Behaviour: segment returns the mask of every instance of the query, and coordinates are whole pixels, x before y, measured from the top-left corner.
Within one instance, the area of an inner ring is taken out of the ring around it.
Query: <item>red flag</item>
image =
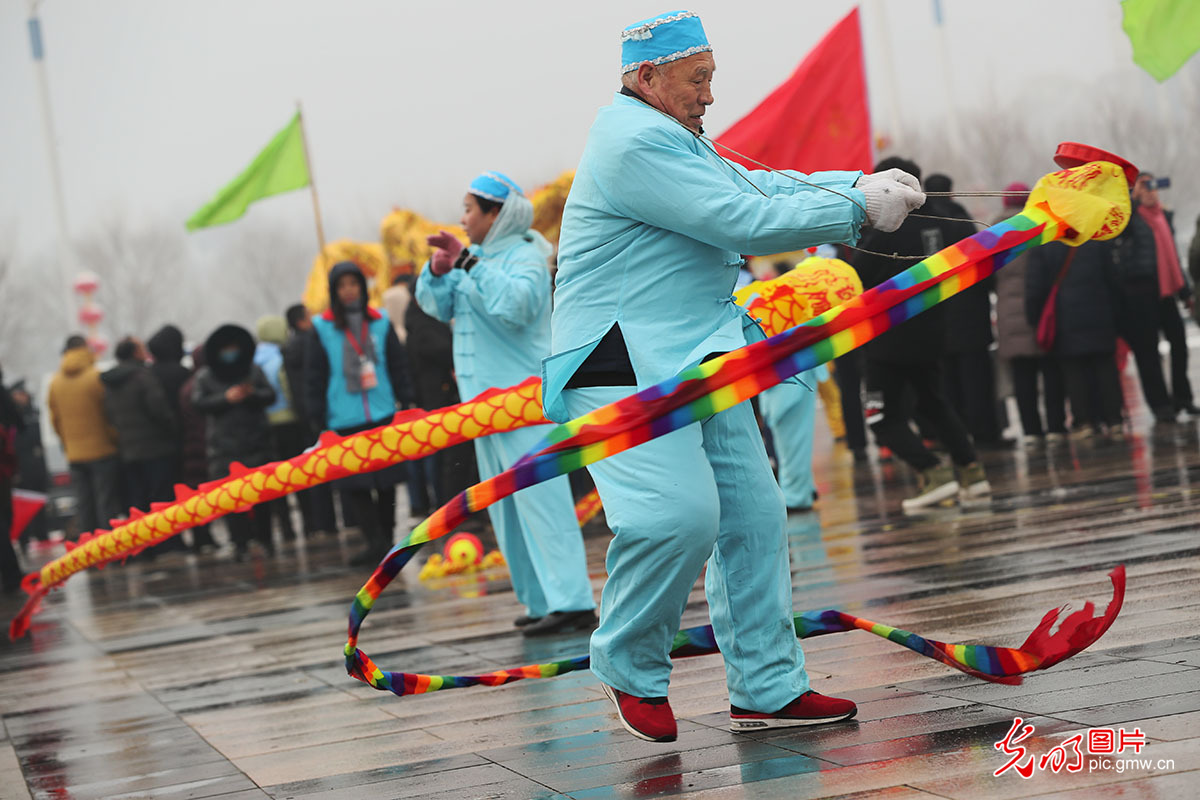
[[[10,538],[15,541],[33,518],[47,503],[47,494],[19,489],[13,489],[12,494],[12,503],[13,515],[10,530]]]
[[[856,7],[831,29],[785,82],[777,88],[758,106],[718,138],[718,142],[772,167],[807,172],[834,169],[869,171],[872,165],[871,132],[859,15]],[[760,168],[723,150],[722,154],[752,169]]]

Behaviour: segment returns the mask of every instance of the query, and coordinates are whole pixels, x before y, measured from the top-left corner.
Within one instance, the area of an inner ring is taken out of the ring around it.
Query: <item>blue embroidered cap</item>
[[[690,11],[673,11],[633,24],[622,31],[622,74],[636,70],[641,63],[646,62],[658,65],[685,58],[698,53],[712,51],[698,15]]]
[[[481,174],[472,181],[469,186],[469,193],[497,203],[503,204],[510,193],[514,191],[518,194],[524,194],[519,186],[509,178],[501,173],[492,171],[488,171]]]

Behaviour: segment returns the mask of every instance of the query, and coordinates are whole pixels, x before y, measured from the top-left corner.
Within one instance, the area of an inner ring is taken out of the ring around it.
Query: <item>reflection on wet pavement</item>
[[[1200,451],[1196,421],[1149,429],[1144,414],[1128,437],[987,454],[987,466],[996,494],[990,505],[905,517],[899,501],[916,487],[907,471],[895,463],[854,464],[848,452],[818,435],[816,471],[821,498],[815,511],[790,517],[789,538],[797,609],[838,608],[946,641],[1019,645],[1047,609],[1065,602],[1108,601],[1107,571],[1120,562],[1128,565],[1128,595],[1122,616],[1094,649],[1016,686],[983,683],[862,632],[822,637],[805,642],[814,689],[856,699],[859,718],[833,727],[731,734],[721,659],[711,656],[678,662],[670,700],[680,718],[679,741],[658,746],[624,733],[590,674],[403,698],[381,694],[347,678],[341,656],[348,605],[366,573],[344,566],[357,544],[353,534],[302,541],[240,565],[222,556],[172,555],[77,576],[49,598],[29,638],[0,647],[0,796],[41,798],[250,797],[392,798],[413,797],[825,797],[1193,797],[1200,764],[1200,546]],[[586,650],[587,635],[526,642],[510,625],[519,611],[506,580],[421,586],[412,569],[383,594],[363,633],[365,647],[379,664],[428,672],[467,673],[559,658]],[[1146,738],[1141,764],[993,777],[1007,759],[996,747],[1018,715],[1036,730],[1022,745],[1037,757],[1088,728],[1140,729]],[[602,585],[606,535],[599,530],[587,540],[595,587]],[[697,586],[683,620],[685,626],[707,622],[703,593]],[[0,608],[10,618],[18,602],[8,597]]]

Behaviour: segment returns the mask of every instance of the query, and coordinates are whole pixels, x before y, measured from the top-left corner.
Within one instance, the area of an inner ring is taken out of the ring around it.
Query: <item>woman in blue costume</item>
[[[825,172],[806,175],[744,170],[723,160],[701,134],[715,63],[699,18],[692,12],[672,12],[632,25],[622,33],[622,89],[594,121],[567,201],[562,225],[551,356],[543,362],[544,404],[548,418],[562,422],[666,379],[687,367],[765,336],[731,297],[743,254],[766,255],[831,242],[855,242],[864,223],[893,230],[924,198],[915,179],[902,173]],[[811,691],[794,629],[784,501],[773,477],[749,402],[589,466],[615,536],[609,547],[600,623],[591,640],[591,665],[628,731],[647,741],[673,741],[678,729],[666,695],[671,668],[668,653],[695,581],[707,565],[705,587],[713,629],[725,662],[733,730],[834,722],[854,716],[855,704]]]
[[[828,368],[823,364],[796,376],[797,380],[784,382],[761,393],[758,397],[759,413],[770,432],[776,464],[775,472],[788,511],[808,511],[818,497],[812,470],[813,440],[817,399],[815,389],[818,383],[829,379]],[[776,276],[785,275],[787,270],[779,271],[776,265]]]
[[[453,325],[453,360],[460,396],[466,400],[490,388],[511,386],[538,372],[542,358],[550,352],[551,279],[547,259],[553,249],[540,233],[531,229],[533,206],[512,180],[497,172],[485,172],[472,182],[465,197],[462,224],[472,244],[465,248],[454,236],[444,231],[428,240],[437,250],[418,278],[415,298],[424,312]],[[595,626],[595,604],[587,571],[586,556],[567,478],[561,477],[524,490],[488,509],[500,547],[508,564],[515,593],[527,612],[515,621],[526,636],[539,636]],[[507,469],[541,440],[545,428],[532,426],[475,440],[480,478],[487,479]]]
[[[759,409],[764,421],[770,430],[774,445],[777,478],[788,511],[808,511],[813,506],[817,495],[812,468],[813,441],[817,400],[815,388],[818,382],[829,379],[827,368],[824,364],[797,376],[804,385],[786,382],[767,390],[759,395]]]

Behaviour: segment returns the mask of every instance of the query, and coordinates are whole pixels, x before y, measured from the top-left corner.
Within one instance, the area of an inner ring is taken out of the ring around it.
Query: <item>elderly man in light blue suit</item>
[[[514,182],[499,172],[486,172],[473,180],[465,197],[462,223],[472,243],[468,249],[445,230],[428,239],[437,249],[417,280],[415,296],[420,307],[431,316],[453,324],[453,359],[460,396],[469,399],[488,389],[508,387],[536,373],[550,345],[551,280],[547,260],[552,248],[538,232],[531,230],[533,207]],[[515,621],[526,636],[540,636],[593,627],[596,619],[584,548],[567,478],[561,477],[530,488],[488,509],[501,549],[509,567],[515,593],[528,612]],[[480,477],[489,478],[510,467],[544,436],[544,427],[528,427],[475,440]]]
[[[549,418],[560,422],[654,384],[698,362],[763,338],[760,328],[731,298],[742,254],[770,254],[830,242],[854,243],[863,224],[892,229],[925,200],[915,179],[902,173],[863,176],[861,172],[783,173],[744,170],[723,160],[701,134],[715,63],[698,16],[683,10],[633,24],[622,33],[622,89],[593,123],[564,212],[550,355],[543,363],[544,407]],[[599,627],[591,640],[591,665],[628,731],[648,741],[674,741],[678,729],[667,699],[672,641],[694,583],[707,562],[705,587],[711,619],[725,661],[733,730],[839,721],[854,715],[854,703],[812,693],[794,630],[784,502],[773,476],[749,404],[744,404],[590,466],[615,537],[608,551]]]

